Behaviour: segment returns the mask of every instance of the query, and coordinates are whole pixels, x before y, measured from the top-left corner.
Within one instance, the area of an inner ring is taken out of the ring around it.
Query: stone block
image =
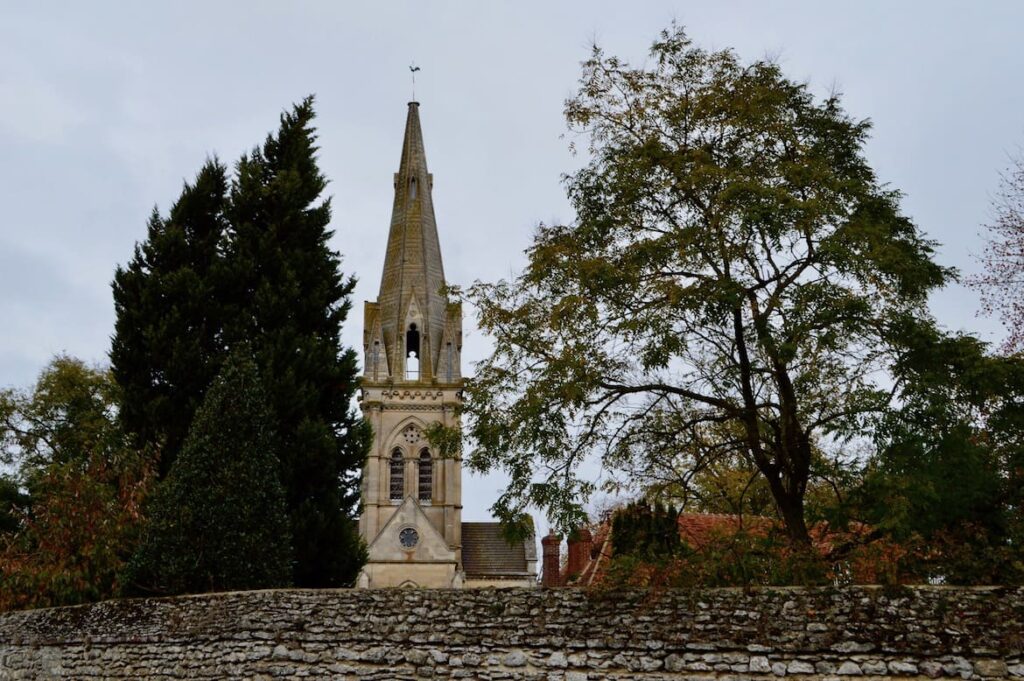
[[[792,660],[787,667],[787,672],[790,674],[813,674],[816,672],[814,665],[808,662],[800,660]]]
[[[748,668],[751,673],[771,673],[771,665],[767,657],[761,656],[752,656],[749,660]]]
[[[968,679],[972,677],[974,672],[973,667],[969,661],[962,657],[956,656],[947,662],[943,663],[943,671],[950,676],[959,676],[964,679]]]
[[[1000,677],[1005,677],[1009,674],[1009,670],[1005,661],[997,659],[978,659],[973,662],[974,672],[979,676],[987,678]]]
[[[885,675],[887,672],[887,668],[884,661],[876,660],[868,660],[861,663],[861,667],[864,673],[865,674],[874,676]]]
[[[420,649],[410,649],[405,652],[405,661],[413,665],[418,666],[425,664],[429,658],[429,654],[425,651]]]
[[[905,661],[890,661],[888,664],[889,671],[895,675],[918,675],[918,666],[913,663]]]
[[[566,655],[560,651],[556,651],[549,656],[545,663],[547,667],[562,668],[566,668],[568,665],[568,660]]]
[[[841,664],[836,672],[837,674],[846,676],[851,675],[863,675],[863,672],[861,668],[856,662],[850,661],[846,661]]]
[[[831,646],[831,650],[840,653],[848,654],[851,653],[861,653],[873,651],[876,645],[870,643],[848,640]]]
[[[527,665],[527,656],[521,651],[513,651],[504,656],[503,663],[504,665],[510,667],[521,667]]]

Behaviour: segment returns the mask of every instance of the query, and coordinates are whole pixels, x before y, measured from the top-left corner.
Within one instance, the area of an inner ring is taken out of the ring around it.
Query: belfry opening
[[[405,344],[406,352],[406,379],[415,379],[419,377],[420,365],[420,334],[415,323],[411,323],[407,331]]]

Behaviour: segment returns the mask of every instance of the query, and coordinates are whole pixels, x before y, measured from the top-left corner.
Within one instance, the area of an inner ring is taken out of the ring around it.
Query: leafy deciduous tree
[[[905,334],[909,346],[893,369],[900,397],[899,405],[883,415],[875,432],[879,452],[869,461],[862,484],[850,500],[850,510],[860,519],[900,541],[925,541],[927,548],[917,574],[950,582],[1019,583],[1024,577],[1024,459],[1024,359],[1015,356],[995,357],[988,355],[984,344],[969,336],[947,336],[928,325],[918,325]]]
[[[16,467],[17,479],[4,481],[4,499],[14,504],[6,516],[10,526],[0,540],[0,609],[66,605],[112,597],[119,588],[117,576],[133,550],[142,521],[141,505],[153,482],[153,457],[130,448],[117,420],[118,391],[110,373],[64,356],[55,358],[42,373],[33,391],[6,391],[0,393],[0,445],[3,461]]]
[[[513,521],[527,502],[539,505],[565,529],[581,521],[580,505],[595,484],[579,475],[579,462],[596,453],[611,468],[644,447],[650,455],[675,456],[693,432],[726,426],[732,435],[724,451],[743,457],[763,475],[792,543],[809,546],[804,500],[816,448],[832,456],[831,443],[855,430],[859,419],[886,406],[890,395],[877,378],[895,353],[892,332],[903,319],[922,317],[927,294],[951,275],[932,261],[933,246],[899,210],[899,194],[880,185],[862,153],[870,124],[849,118],[835,94],[818,103],[805,85],[789,81],[775,64],[763,60],[743,65],[732,51],[710,52],[694,47],[681,29],[672,28],[653,45],[651,68],[634,68],[597,50],[584,65],[579,92],[565,106],[570,128],[589,137],[589,163],[565,180],[578,219],[571,225],[541,226],[535,237],[526,271],[512,281],[473,285],[466,295],[478,307],[481,328],[495,336],[495,352],[481,364],[467,394],[468,434],[477,442],[467,464],[480,472],[501,466],[512,480],[493,510]]]
[[[1024,156],[1015,159],[1011,168],[1003,176],[993,206],[995,214],[993,221],[988,225],[989,239],[982,260],[985,272],[968,279],[968,283],[981,293],[984,312],[998,314],[1008,333],[1002,348],[1005,353],[1024,352]]]

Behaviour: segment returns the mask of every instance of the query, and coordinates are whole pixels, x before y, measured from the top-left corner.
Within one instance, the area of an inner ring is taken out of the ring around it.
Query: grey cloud
[[[1007,152],[1024,141],[1024,89],[1015,85],[1024,63],[1018,27],[1024,26],[1024,4],[1015,1],[976,3],[671,2],[574,2],[213,3],[188,0],[174,3],[7,3],[0,7],[0,218],[0,385],[29,382],[52,353],[64,350],[93,361],[105,358],[113,317],[108,285],[115,266],[128,260],[154,203],[165,210],[210,152],[231,163],[275,126],[280,111],[309,92],[318,94],[321,161],[335,199],[334,246],[344,254],[344,269],[360,278],[344,340],[352,346],[361,342],[361,302],[376,297],[391,206],[391,175],[397,168],[412,59],[422,67],[417,85],[446,273],[453,284],[503,277],[518,267],[537,221],[571,217],[558,177],[582,161],[569,155],[560,112],[594,36],[611,52],[641,63],[651,40],[674,17],[687,26],[695,41],[709,47],[733,46],[747,60],[775,53],[786,72],[824,94],[838,83],[850,114],[876,123],[867,152],[882,181],[906,192],[905,209],[931,237],[943,243],[941,260],[969,272],[977,268],[969,253],[982,250],[977,232]],[[934,312],[944,324],[998,337],[998,324],[975,316],[975,294],[954,287],[933,299]],[[483,518],[493,498],[491,478],[482,485],[466,485],[466,519]],[[468,328],[465,358],[472,361],[487,353],[487,339]]]

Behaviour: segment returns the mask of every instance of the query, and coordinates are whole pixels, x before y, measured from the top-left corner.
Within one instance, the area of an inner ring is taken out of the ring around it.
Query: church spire
[[[469,524],[465,543],[462,532],[461,457],[440,452],[427,436],[436,424],[448,429],[459,429],[465,384],[461,372],[462,316],[459,301],[448,302],[441,292],[445,280],[432,200],[432,178],[427,167],[417,101],[409,103],[400,165],[394,177],[394,204],[378,301],[366,301],[364,311],[364,372],[360,385],[360,406],[374,438],[363,472],[359,530],[367,545],[367,561],[356,583],[364,587],[417,586],[458,588],[466,585],[467,573],[462,551],[472,558],[485,555],[500,534],[496,524]],[[526,576],[514,585],[535,586],[529,556],[521,566],[477,559],[480,586],[507,579],[510,574]],[[532,539],[518,555],[532,556]]]
[[[428,171],[419,115],[419,102],[409,102],[400,166],[394,178],[394,203],[383,272],[378,300],[380,328],[390,375],[408,380],[430,380],[436,377],[447,316],[446,302],[440,291],[445,281],[432,199],[432,176]]]

